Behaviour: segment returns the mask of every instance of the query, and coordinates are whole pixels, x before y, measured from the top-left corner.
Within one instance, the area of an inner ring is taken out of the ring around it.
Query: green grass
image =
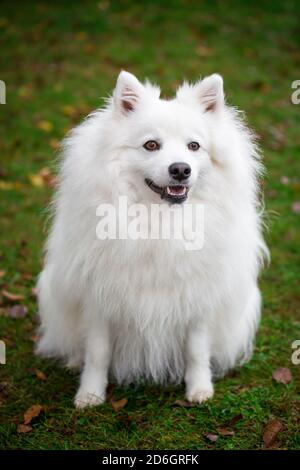
[[[24,294],[29,313],[25,319],[12,319],[0,315],[0,337],[7,341],[7,365],[0,365],[0,448],[13,449],[166,449],[184,448],[189,449],[261,449],[264,425],[271,418],[281,419],[284,426],[274,446],[284,449],[299,449],[300,367],[291,365],[291,342],[300,338],[299,257],[299,215],[292,212],[291,205],[300,200],[299,159],[300,135],[299,128],[300,106],[291,105],[291,82],[300,78],[299,29],[299,7],[296,0],[283,1],[231,2],[167,0],[138,2],[101,0],[96,2],[24,2],[16,7],[14,2],[2,1],[0,13],[1,62],[0,77],[7,84],[7,105],[0,105],[0,181],[13,183],[12,189],[0,189],[1,228],[0,269],[6,271],[0,287]],[[216,396],[206,405],[190,408],[173,407],[174,401],[183,397],[183,388],[160,388],[152,385],[116,390],[116,397],[128,397],[128,405],[117,414],[109,404],[82,412],[74,410],[72,402],[79,378],[60,368],[58,364],[33,356],[33,337],[36,327],[36,303],[31,291],[42,262],[42,248],[46,233],[46,209],[51,193],[49,188],[32,186],[29,177],[54,161],[53,139],[59,139],[89,111],[99,106],[110,91],[121,68],[130,70],[142,79],[147,77],[160,83],[164,94],[170,94],[184,77],[191,80],[216,71],[224,75],[228,101],[246,110],[250,124],[260,135],[268,174],[264,188],[270,228],[267,237],[272,257],[272,264],[264,273],[261,280],[264,302],[263,318],[253,359],[250,363],[216,384]],[[17,434],[17,425],[22,422],[24,411],[36,402],[48,406],[47,410],[33,421],[33,430],[27,434]],[[294,380],[288,385],[276,384],[272,379],[272,371],[279,366],[291,367]],[[209,442],[204,434],[215,433],[219,426],[235,430],[234,436],[220,437],[216,443]],[[35,367],[47,374],[47,381],[41,381],[30,371]],[[52,128],[47,132],[37,127],[40,121],[51,122]],[[282,175],[289,178],[288,186],[281,182]]]

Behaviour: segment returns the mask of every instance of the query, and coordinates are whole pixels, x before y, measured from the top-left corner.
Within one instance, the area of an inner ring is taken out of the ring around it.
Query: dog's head
[[[139,193],[143,191],[145,197],[151,196],[151,200],[162,198],[171,203],[181,203],[187,200],[190,190],[200,184],[202,178],[208,171],[212,164],[210,153],[210,131],[212,123],[224,107],[223,81],[220,75],[214,74],[193,85],[183,84],[178,90],[175,98],[171,100],[160,99],[160,89],[148,83],[143,84],[133,75],[127,72],[121,72],[119,76],[113,95],[112,103],[114,120],[113,133],[110,138],[114,140],[120,157],[126,168],[127,178]]]

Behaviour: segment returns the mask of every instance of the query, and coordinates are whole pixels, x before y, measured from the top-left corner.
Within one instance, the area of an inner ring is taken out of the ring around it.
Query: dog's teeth
[[[182,196],[186,194],[187,190],[188,189],[184,186],[168,186],[167,189],[167,194],[173,196]]]

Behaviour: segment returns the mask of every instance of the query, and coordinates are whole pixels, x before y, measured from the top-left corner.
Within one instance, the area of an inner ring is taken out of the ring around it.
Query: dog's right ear
[[[123,70],[118,77],[116,86],[113,95],[114,103],[116,107],[123,115],[127,115],[128,113],[133,112],[136,108],[144,91],[144,87],[134,75]]]

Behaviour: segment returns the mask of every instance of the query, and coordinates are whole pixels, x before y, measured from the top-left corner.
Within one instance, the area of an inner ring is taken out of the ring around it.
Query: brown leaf
[[[282,422],[277,419],[271,419],[267,424],[265,427],[263,437],[264,448],[269,448],[274,442],[279,432],[283,429],[283,425]]]
[[[235,426],[239,421],[243,419],[243,415],[241,414],[239,414],[235,416],[229,420],[227,424],[230,426]]]
[[[47,133],[51,132],[53,128],[53,124],[50,122],[46,120],[41,120],[37,123],[37,127]]]
[[[235,434],[234,431],[228,429],[223,427],[218,427],[217,430],[219,434],[226,437],[229,436],[233,436]]]
[[[29,281],[31,281],[33,277],[31,273],[26,272],[22,274],[23,279]]]
[[[39,380],[46,381],[47,379],[47,377],[44,372],[40,371],[39,369],[35,369],[35,374]]]
[[[36,405],[32,405],[24,414],[24,424],[27,425],[31,423],[32,419],[38,416],[41,412],[43,408],[41,405],[37,404]]]
[[[33,297],[37,297],[38,293],[38,291],[36,287],[33,287],[31,290],[31,294]]]
[[[27,433],[32,431],[32,427],[29,425],[23,424],[19,424],[17,428],[17,432],[20,433]]]
[[[290,181],[289,177],[288,177],[284,175],[280,178],[280,181],[282,184],[287,186],[288,184],[289,186]]]
[[[300,212],[300,201],[297,201],[293,203],[291,209],[292,207],[292,211],[297,214],[299,214]]]
[[[58,139],[53,139],[55,138],[51,139],[50,139],[49,143],[50,147],[54,150],[58,150],[60,146],[60,143]]]
[[[112,398],[110,402],[114,410],[115,411],[117,412],[118,411],[125,407],[128,401],[127,397],[119,400],[114,400],[114,398]]]
[[[215,434],[206,434],[205,437],[212,442],[216,442],[218,440],[219,436]]]
[[[15,305],[9,309],[7,317],[8,316],[12,318],[23,318],[27,315],[28,311],[27,307],[24,306],[20,304],[16,305]]]
[[[37,343],[39,339],[39,335],[33,335],[28,338],[34,343]]]
[[[19,294],[15,294],[3,289],[2,292],[3,297],[7,299],[8,301],[12,302],[21,301],[19,300],[24,300],[25,297],[23,295]]]
[[[3,278],[5,276],[6,272],[5,270],[1,270],[0,273],[0,278]]]
[[[187,408],[193,407],[197,406],[197,404],[192,402],[190,402],[186,400],[179,400],[181,399],[174,401],[174,406],[177,406]]]
[[[277,369],[272,373],[272,378],[277,382],[279,383],[286,384],[290,383],[292,380],[292,374],[289,368],[282,367]]]

